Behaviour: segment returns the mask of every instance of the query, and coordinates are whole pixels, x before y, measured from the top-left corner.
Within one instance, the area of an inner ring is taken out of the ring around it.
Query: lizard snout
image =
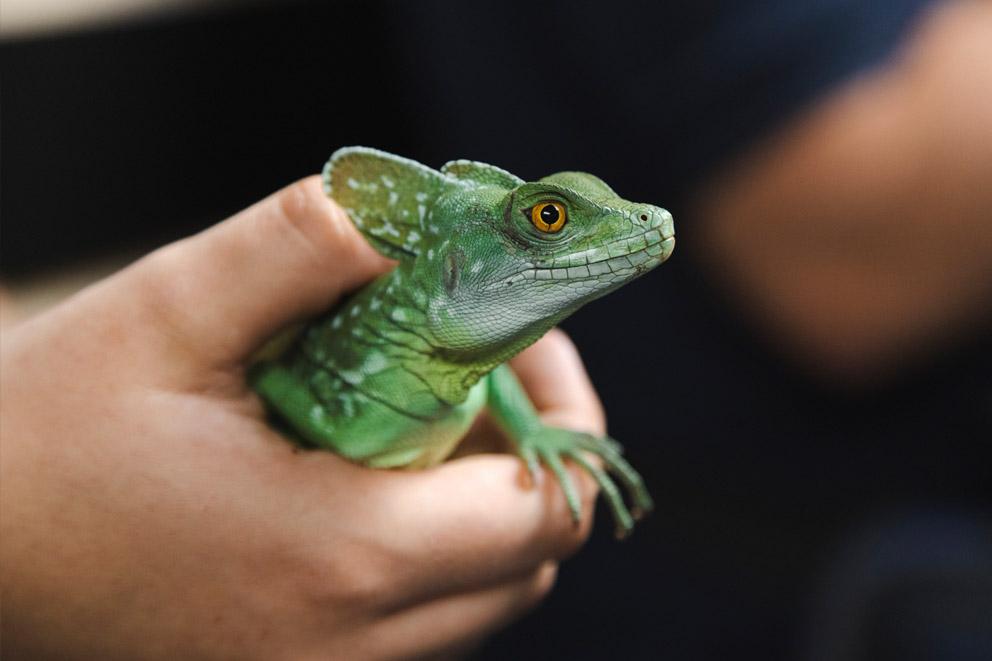
[[[663,208],[646,205],[634,212],[633,216],[636,221],[644,225],[649,229],[658,229],[661,235],[662,239],[668,239],[674,237],[674,221],[671,213]]]

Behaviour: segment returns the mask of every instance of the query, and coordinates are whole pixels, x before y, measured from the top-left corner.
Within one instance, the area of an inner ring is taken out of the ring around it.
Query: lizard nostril
[[[641,214],[639,217],[641,221],[645,221],[645,223],[648,219],[648,216],[645,214]]]

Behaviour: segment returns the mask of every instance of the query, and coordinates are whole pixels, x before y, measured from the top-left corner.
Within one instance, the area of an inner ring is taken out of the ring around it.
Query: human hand
[[[896,56],[885,64],[840,86],[748,152],[701,188],[694,204],[699,241],[689,243],[729,289],[740,308],[774,336],[775,343],[819,375],[848,384],[875,384],[968,338],[986,336],[992,319],[992,186],[992,67],[992,4],[983,2],[946,2],[925,13]]]
[[[379,658],[450,653],[471,644],[532,606],[551,588],[558,561],[578,549],[589,532],[595,487],[582,471],[572,471],[585,501],[581,526],[573,526],[555,480],[527,489],[519,459],[504,455],[469,455],[425,471],[379,471],[356,466],[328,452],[299,450],[266,426],[260,402],[244,385],[243,371],[251,354],[279,329],[329,308],[338,297],[391,266],[363,241],[341,209],[325,198],[315,176],[292,186],[199,235],[165,247],[40,316],[5,331],[2,356],[2,514],[0,518],[4,651],[12,658]],[[562,333],[552,333],[514,361],[520,377],[549,421],[602,434],[602,412],[576,353]]]

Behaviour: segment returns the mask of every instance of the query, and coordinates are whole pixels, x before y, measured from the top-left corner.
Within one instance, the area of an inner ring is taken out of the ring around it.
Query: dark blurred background
[[[735,200],[735,183],[807,144],[802,122],[896,56],[935,3],[889,0],[880,4],[844,0],[642,3],[549,2],[303,2],[211,6],[58,30],[10,30],[2,42],[2,279],[13,290],[46,274],[117,254],[131,254],[204,228],[303,175],[317,172],[335,147],[360,143],[439,165],[453,157],[489,161],[530,180],[565,168],[593,171],[625,197],[669,207],[675,216],[678,239],[675,257],[654,273],[579,312],[564,325],[581,349],[604,401],[613,433],[643,473],[660,508],[626,543],[615,543],[602,523],[587,548],[564,565],[555,593],[532,616],[496,636],[478,658],[620,658],[733,659],[992,659],[989,439],[992,439],[991,269],[969,272],[968,285],[989,276],[981,295],[963,296],[946,323],[896,341],[875,369],[871,343],[861,352],[805,338],[803,324],[816,316],[776,314],[804,304],[821,309],[802,289],[781,306],[762,291],[755,264],[723,255],[758,255],[761,247],[784,245],[756,203],[711,205],[709,200]],[[763,179],[773,209],[782,198],[802,211],[798,192],[832,186],[828,174],[805,181]],[[986,246],[992,206],[974,205],[985,233],[968,242]],[[831,302],[830,324],[844,319],[844,279]],[[861,225],[893,214],[873,206]],[[802,266],[779,276],[802,285]],[[723,230],[755,216],[746,231]],[[936,202],[958,193],[931,188]]]

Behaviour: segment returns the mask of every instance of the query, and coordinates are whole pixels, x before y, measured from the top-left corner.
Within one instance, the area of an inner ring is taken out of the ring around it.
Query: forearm
[[[992,70],[978,64],[992,59],[992,6],[964,2],[930,16],[912,38],[903,56],[884,70],[849,84],[703,188],[696,209],[703,223],[702,259],[709,263],[756,319],[813,368],[855,378],[875,377],[908,355],[919,354],[976,328],[992,314],[992,190],[987,177],[992,170]]]
[[[499,366],[487,375],[487,404],[490,414],[501,428],[513,439],[524,437],[542,425],[534,406],[512,370],[505,364]]]

